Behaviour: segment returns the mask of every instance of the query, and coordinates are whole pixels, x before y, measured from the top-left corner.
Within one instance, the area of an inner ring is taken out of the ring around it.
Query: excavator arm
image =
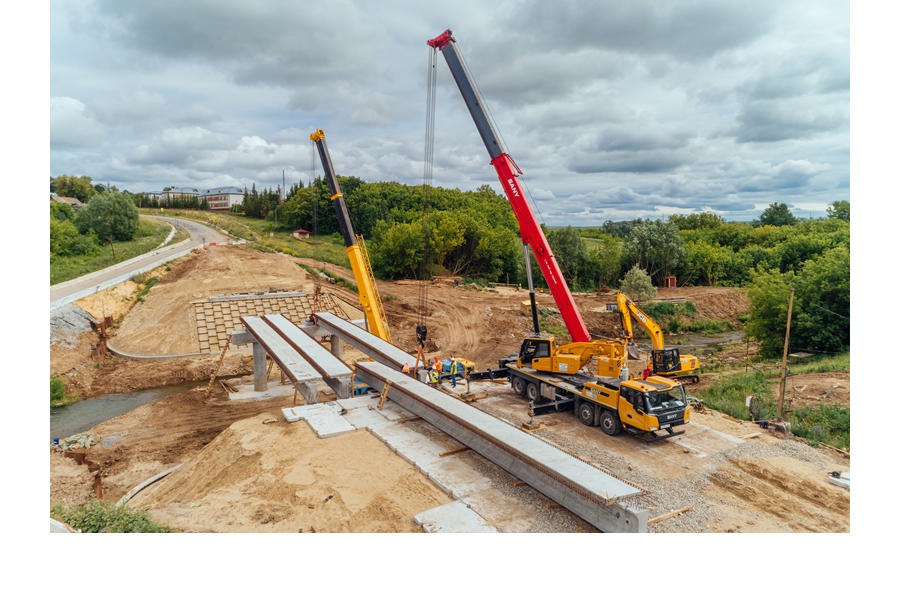
[[[626,338],[629,342],[633,339],[632,316],[639,322],[648,334],[651,340],[652,345],[655,350],[660,350],[664,349],[664,338],[662,330],[659,325],[624,294],[618,291],[616,299],[622,323]]]
[[[374,278],[363,238],[355,234],[331,160],[323,131],[320,129],[309,136],[317,148],[334,205],[340,230],[344,240],[346,250],[359,292],[359,300],[364,312],[370,331],[387,342],[392,341],[382,303],[376,287]]]

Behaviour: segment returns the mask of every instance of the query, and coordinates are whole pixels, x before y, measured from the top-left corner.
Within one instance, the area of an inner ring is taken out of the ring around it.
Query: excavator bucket
[[[635,344],[633,343],[628,343],[626,347],[627,351],[627,355],[629,360],[636,360],[640,359],[640,354]]]

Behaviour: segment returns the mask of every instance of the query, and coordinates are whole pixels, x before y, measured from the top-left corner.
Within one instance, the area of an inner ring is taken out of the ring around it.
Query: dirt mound
[[[414,515],[451,501],[449,497],[367,431],[362,430],[333,438],[319,439],[306,423],[287,424],[277,412],[267,412],[235,423],[210,443],[191,461],[153,487],[139,494],[129,505],[147,510],[154,519],[177,529],[196,531],[231,532],[416,532],[422,530],[413,520]]]
[[[767,461],[751,458],[732,461],[729,465],[714,472],[710,477],[711,482],[722,491],[737,497],[743,503],[748,504],[754,509],[777,519],[784,519],[785,515],[791,515],[788,524],[793,531],[849,531],[849,492],[826,482],[821,472],[810,472],[809,466],[789,457],[770,457]]]
[[[145,297],[125,317],[115,334],[114,345],[123,352],[138,354],[183,354],[196,352],[196,324],[191,302],[213,296],[249,292],[312,290],[306,272],[297,266],[295,259],[280,255],[262,253],[237,246],[214,246],[195,252],[174,262],[168,269],[160,272],[159,280]]]

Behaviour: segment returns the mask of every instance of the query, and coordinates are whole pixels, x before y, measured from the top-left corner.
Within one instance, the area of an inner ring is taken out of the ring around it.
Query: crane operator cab
[[[531,337],[523,340],[518,356],[519,362],[519,366],[531,366],[534,358],[543,358],[551,356],[551,351],[552,338]]]

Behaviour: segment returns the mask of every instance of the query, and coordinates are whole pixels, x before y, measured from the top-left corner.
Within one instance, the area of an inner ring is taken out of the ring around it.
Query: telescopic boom
[[[573,342],[589,342],[591,337],[544,234],[539,225],[524,191],[517,181],[521,171],[506,151],[486,111],[485,106],[466,69],[449,29],[427,43],[436,51],[441,51],[491,158],[491,164],[495,169],[502,186],[517,218],[523,243],[530,246],[556,303]]]

